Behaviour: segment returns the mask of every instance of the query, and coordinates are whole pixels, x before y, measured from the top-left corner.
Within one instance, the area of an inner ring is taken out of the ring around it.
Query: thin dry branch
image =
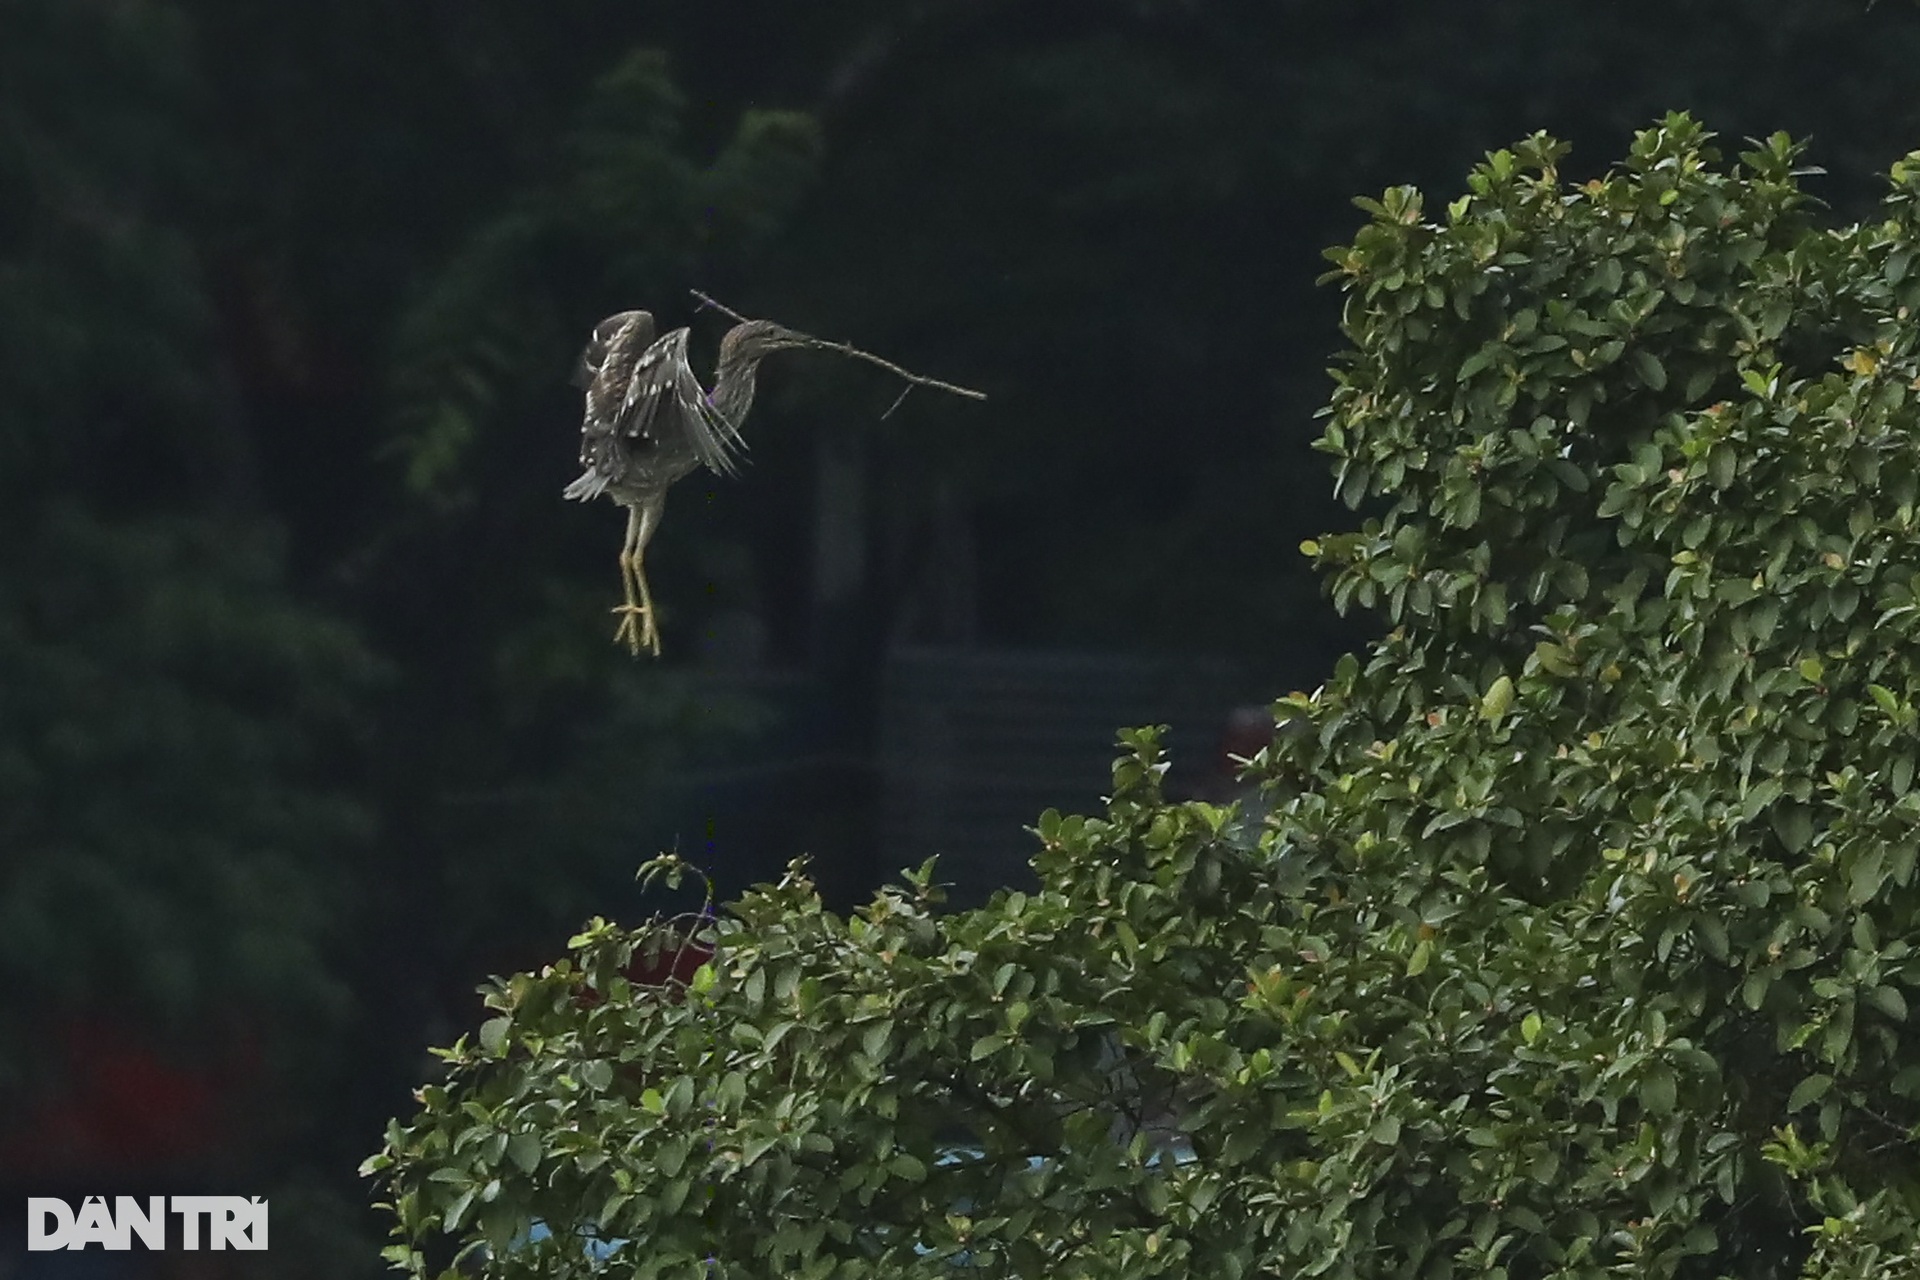
[[[925,386],[977,400],[986,400],[984,392],[913,373],[885,359],[843,342],[831,341],[806,335],[818,349],[829,350],[874,364],[903,379],[909,384],[882,417],[890,416],[914,386]],[[713,309],[739,323],[747,322],[746,317],[698,290],[689,291],[704,309]]]

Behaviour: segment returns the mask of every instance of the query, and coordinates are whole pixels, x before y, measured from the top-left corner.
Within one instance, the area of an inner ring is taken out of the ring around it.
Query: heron
[[[636,657],[645,649],[657,658],[662,648],[644,567],[644,552],[659,525],[669,487],[703,465],[718,474],[731,475],[745,446],[740,430],[754,397],[758,361],[776,350],[823,345],[820,341],[767,320],[747,320],[735,325],[722,339],[711,394],[701,387],[688,359],[689,330],[683,327],[656,338],[652,314],[638,310],[618,313],[598,323],[579,360],[573,381],[586,391],[580,462],[585,471],[564,490],[565,497],[586,502],[605,494],[629,512],[625,541],[619,558],[625,595],[614,642],[627,644]]]

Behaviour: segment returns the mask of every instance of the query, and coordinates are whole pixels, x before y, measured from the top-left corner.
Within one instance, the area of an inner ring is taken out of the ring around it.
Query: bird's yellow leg
[[[629,508],[628,530],[619,559],[625,603],[612,611],[621,616],[614,639],[616,644],[626,643],[635,657],[641,651],[641,633],[636,619],[645,614],[650,629],[651,618],[636,589],[636,569],[638,536],[642,525],[638,508]]]
[[[629,507],[629,522],[625,544],[620,557],[625,603],[612,611],[622,616],[615,635],[615,643],[626,643],[634,656],[638,657],[643,648],[657,657],[662,651],[643,563],[644,550],[658,519],[658,508]]]
[[[646,613],[635,594],[634,577],[630,559],[623,553],[621,557],[621,567],[623,586],[627,598],[624,604],[613,609],[620,618],[614,638],[616,644],[625,643],[634,655],[638,656],[641,648],[639,619]]]
[[[653,656],[658,657],[661,651],[661,644],[643,563],[644,547],[632,558],[632,571],[633,581],[638,590],[642,620],[642,631],[635,644],[635,653],[641,645],[649,648]]]

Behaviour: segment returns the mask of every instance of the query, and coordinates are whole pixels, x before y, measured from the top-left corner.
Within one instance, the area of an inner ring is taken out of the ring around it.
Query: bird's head
[[[820,340],[770,321],[750,320],[736,325],[723,337],[719,358],[722,366],[735,362],[755,360],[771,352],[786,349],[821,345]]]

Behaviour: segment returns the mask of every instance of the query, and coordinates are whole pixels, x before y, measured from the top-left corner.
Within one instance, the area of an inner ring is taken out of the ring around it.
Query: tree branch
[[[913,386],[926,386],[976,400],[986,400],[984,392],[913,373],[887,360],[846,343],[805,335],[817,349],[833,351],[872,363],[905,380],[909,385],[881,417],[889,416],[899,405]],[[691,295],[700,303],[702,309],[713,309],[739,323],[748,322],[746,317],[698,290],[690,290]]]

